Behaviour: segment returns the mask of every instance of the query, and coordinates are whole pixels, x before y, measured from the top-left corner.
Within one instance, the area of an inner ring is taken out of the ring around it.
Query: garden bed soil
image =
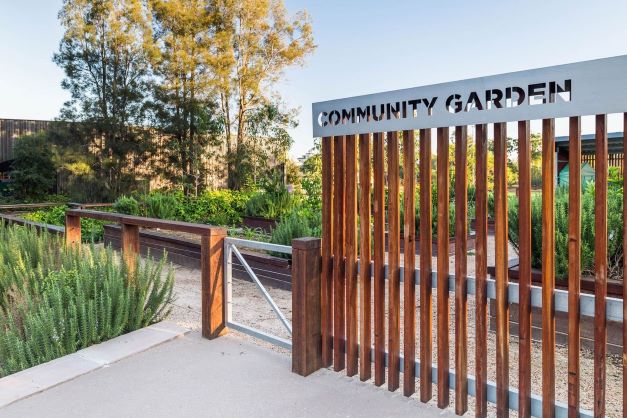
[[[140,253],[144,256],[149,255],[160,260],[166,254],[168,262],[195,269],[200,268],[201,253],[200,246],[200,240],[197,235],[166,231],[141,229],[140,234]],[[239,250],[243,257],[262,283],[287,290],[291,289],[291,265],[288,259],[273,256],[262,252]],[[121,229],[119,225],[104,225],[104,245],[111,245],[114,249],[119,250],[121,245],[120,240]],[[234,279],[252,280],[242,265],[239,259],[234,254],[232,266]]]
[[[259,229],[266,233],[270,233],[277,227],[278,221],[274,219],[269,219],[261,217],[244,216],[242,222],[242,226],[252,229]]]

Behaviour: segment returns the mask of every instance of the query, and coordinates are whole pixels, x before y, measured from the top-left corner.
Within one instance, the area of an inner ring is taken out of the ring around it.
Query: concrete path
[[[415,416],[426,417],[453,416],[452,414],[404,397],[399,392],[393,393],[328,370],[322,370],[306,378],[291,373],[290,358],[230,335],[211,341],[202,339],[197,333],[192,333],[121,361],[0,409],[2,418],[15,417],[251,417],[388,417]]]

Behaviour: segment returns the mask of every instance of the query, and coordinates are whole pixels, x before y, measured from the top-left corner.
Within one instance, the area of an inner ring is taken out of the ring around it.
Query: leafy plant
[[[66,205],[63,205],[39,210],[22,215],[23,218],[32,221],[52,225],[61,226],[65,226],[65,213],[68,208]],[[81,218],[82,242],[102,242],[104,235],[104,226],[105,222],[88,218]]]
[[[608,232],[608,277],[623,280],[623,222],[622,218],[623,208],[623,191],[621,187],[609,185],[607,198],[608,206],[607,216]],[[566,278],[568,273],[568,187],[558,187],[555,192],[555,269],[557,278]],[[592,275],[594,271],[595,204],[594,200],[594,184],[590,183],[583,192],[581,200],[581,266],[582,274]],[[531,200],[532,250],[532,267],[540,269],[542,265],[542,198],[540,193],[534,193]],[[518,221],[518,198],[510,197],[508,205],[509,239],[515,248],[519,248]]]
[[[153,218],[172,220],[176,219],[177,209],[178,202],[174,196],[169,194],[153,193],[155,194],[150,194],[145,198],[146,216]]]
[[[261,217],[269,219],[278,219],[287,214],[298,205],[299,202],[297,197],[290,193],[280,179],[276,175],[274,177],[265,181],[262,185],[261,189],[252,195],[246,206],[245,215]]]
[[[15,144],[14,151],[14,160],[11,166],[13,182],[12,186],[13,192],[18,199],[41,199],[51,192],[56,183],[56,167],[53,161],[53,156],[44,134],[37,135],[25,136],[18,139]]]
[[[140,207],[138,202],[135,198],[127,196],[121,196],[114,202],[113,206],[113,210],[116,212],[129,215],[133,215],[137,216],[141,214]]]
[[[130,281],[127,266],[111,249],[98,249],[92,246],[84,246],[79,249],[64,246],[61,238],[48,234],[37,234],[36,230],[20,227],[2,227],[0,231],[0,327],[3,331],[0,335],[0,377],[22,370],[159,321],[169,314],[168,304],[173,300],[173,274],[162,275],[163,263],[156,264],[150,260],[143,262],[136,261],[134,278]]]

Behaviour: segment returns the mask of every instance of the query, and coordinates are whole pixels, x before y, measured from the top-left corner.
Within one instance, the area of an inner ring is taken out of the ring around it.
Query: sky
[[[311,103],[320,101],[411,87],[619,55],[627,54],[627,0],[595,1],[564,0],[490,1],[376,1],[366,0],[326,1],[284,0],[289,13],[305,9],[311,16],[317,48],[302,67],[287,68],[282,82],[275,87],[288,107],[299,108],[299,126],[291,132],[295,142],[290,153],[294,157],[300,156],[313,146],[311,119]],[[0,118],[49,119],[56,117],[68,94],[61,88],[62,72],[51,60],[63,32],[56,18],[63,0],[0,0]],[[617,117],[609,118],[609,130],[622,130]],[[593,131],[591,118],[583,118],[583,134]],[[565,121],[557,121],[557,135],[565,133]],[[539,124],[533,123],[532,131],[539,130]]]

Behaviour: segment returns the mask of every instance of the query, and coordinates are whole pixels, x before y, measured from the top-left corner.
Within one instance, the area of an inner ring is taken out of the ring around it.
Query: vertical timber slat
[[[400,340],[400,233],[399,168],[399,161],[398,132],[388,132],[388,246],[389,250],[388,259],[388,318],[389,322],[388,341],[388,390],[395,391],[399,386]]]
[[[359,256],[361,267],[359,272],[360,290],[360,346],[359,355],[360,381],[367,381],[371,376],[371,305],[371,288],[372,284],[370,267],[371,255],[371,201],[370,134],[361,134],[359,138],[359,184],[360,190],[359,213],[360,218],[359,227]]]
[[[476,268],[476,335],[475,339],[476,349],[475,353],[476,373],[476,416],[481,417],[487,417],[487,293],[487,237],[488,233],[487,178],[487,158],[488,154],[487,141],[487,127],[484,123],[476,126],[476,216],[476,254],[475,258]]]
[[[432,397],[432,377],[431,373],[432,361],[432,288],[431,284],[432,260],[432,232],[431,225],[432,221],[431,190],[431,129],[421,129],[419,135],[420,171],[419,175],[420,189],[420,239],[419,243],[420,261],[420,398],[421,402],[428,402]]]
[[[497,415],[504,416],[509,415],[509,306],[507,297],[508,277],[508,251],[507,190],[507,140],[505,123],[494,123],[494,183],[495,244],[496,326],[496,383]]]
[[[81,220],[79,216],[75,216],[66,214],[65,217],[65,242],[66,246],[80,246],[81,242]]]
[[[467,229],[467,126],[457,126],[455,130],[455,252],[455,369],[456,373],[455,396],[455,411],[457,415],[462,415],[468,410],[467,349]]]
[[[580,117],[570,117],[569,122],[569,175],[568,256],[568,388],[568,417],[579,417],[580,391],[580,366],[579,362],[580,342],[580,310],[579,306],[581,267],[580,255],[581,247],[581,123]]]
[[[140,251],[139,232],[139,226],[121,223],[121,246],[123,257],[129,273],[129,280],[134,280],[137,257]]]
[[[605,413],[606,365],[607,338],[606,321],[607,276],[608,272],[607,257],[607,181],[608,177],[607,158],[608,147],[607,132],[607,115],[596,115],[595,164],[595,284],[594,350],[594,417],[603,417]]]
[[[345,242],[344,226],[345,214],[345,162],[344,158],[345,152],[345,138],[342,136],[334,136],[334,224],[333,228],[334,232],[333,253],[333,365],[335,371],[342,371],[345,367],[345,262],[344,258]]]
[[[322,230],[322,266],[321,289],[321,318],[322,340],[322,366],[329,367],[332,363],[332,343],[333,325],[332,314],[333,310],[332,299],[333,262],[332,258],[333,250],[333,180],[333,145],[331,137],[323,137],[322,142]]]
[[[201,301],[202,323],[202,334],[204,338],[213,339],[227,333],[224,300],[224,267],[223,263],[224,251],[224,240],[226,236],[226,230],[223,228],[212,228],[208,235],[201,235],[201,288],[202,292]]]
[[[555,242],[554,233],[555,229],[554,206],[555,164],[555,128],[553,119],[544,119],[542,123],[542,258],[542,384],[542,408],[543,416],[550,418],[554,416],[555,390],[555,327],[554,304],[555,272]]]
[[[518,227],[519,239],[519,359],[519,416],[524,417],[531,417],[531,353],[532,347],[531,324],[531,226],[531,158],[530,135],[530,121],[518,121],[518,155],[519,177],[519,223]]]
[[[438,250],[437,257],[437,342],[438,354],[437,358],[438,370],[438,397],[437,404],[439,408],[446,408],[449,404],[449,316],[449,291],[448,280],[449,258],[448,254],[449,248],[449,128],[437,128],[437,210],[437,246]]]
[[[381,386],[385,381],[385,264],[385,233],[384,229],[385,223],[384,207],[385,203],[384,192],[384,133],[374,133],[374,140],[373,162],[374,182],[374,278],[374,376],[374,382],[376,386]]]
[[[415,241],[416,237],[415,222],[415,139],[413,129],[403,132],[403,184],[404,206],[404,285],[404,351],[403,390],[404,396],[411,396],[415,391],[415,367],[416,317],[415,262]]]
[[[322,362],[321,323],[321,299],[320,295],[321,285],[321,243],[319,238],[300,238],[292,241],[293,254],[292,259],[292,295],[293,329],[292,339],[293,343],[292,356],[292,372],[303,376],[307,376],[321,368]]]
[[[357,204],[357,152],[355,135],[347,135],[346,140],[346,169],[345,204],[346,218],[345,222],[346,260],[346,330],[347,376],[355,376],[358,371],[358,310],[357,302],[358,298],[357,267],[357,224],[356,220]]]

